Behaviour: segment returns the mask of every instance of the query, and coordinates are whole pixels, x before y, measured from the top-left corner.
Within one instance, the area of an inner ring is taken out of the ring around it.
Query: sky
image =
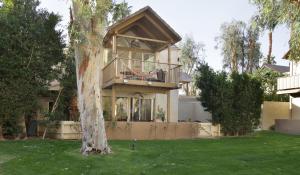
[[[132,7],[132,13],[147,5],[152,7],[173,29],[183,37],[187,35],[193,36],[196,41],[205,44],[205,54],[206,56],[205,61],[216,70],[222,70],[222,59],[221,50],[215,49],[216,43],[215,38],[220,35],[220,26],[225,22],[230,22],[233,20],[241,20],[248,23],[252,15],[256,13],[256,7],[249,3],[249,0],[126,0]],[[288,65],[288,61],[281,59],[282,57],[288,49],[289,30],[284,26],[280,26],[273,32],[273,53],[276,63],[282,65]],[[41,0],[41,7],[59,14],[62,16],[62,21],[59,27],[66,30],[69,18],[69,14],[70,0]],[[268,32],[264,32],[260,37],[261,49],[263,55],[267,55],[268,45],[268,38],[267,36]],[[124,0],[116,0],[120,2]]]

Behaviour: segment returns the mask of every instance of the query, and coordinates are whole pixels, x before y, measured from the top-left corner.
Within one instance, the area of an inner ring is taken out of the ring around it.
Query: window
[[[151,109],[152,111],[152,106],[151,99],[132,98],[131,98],[131,120],[134,121],[151,121],[152,119],[152,114]]]
[[[128,98],[122,97],[118,97],[116,100],[116,119],[119,121],[127,121],[128,116],[129,112],[129,109]]]

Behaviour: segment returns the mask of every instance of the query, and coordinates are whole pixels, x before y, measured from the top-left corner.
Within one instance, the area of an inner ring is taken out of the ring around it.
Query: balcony
[[[143,61],[136,59],[128,59],[116,58],[107,64],[103,69],[103,88],[110,89],[113,85],[120,84],[126,85],[145,86],[149,87],[162,88],[168,90],[175,89],[179,89],[180,65],[173,64],[161,63],[149,61]]]
[[[293,75],[295,76],[282,77],[277,79],[277,94],[283,94],[298,93],[300,89],[300,75]]]

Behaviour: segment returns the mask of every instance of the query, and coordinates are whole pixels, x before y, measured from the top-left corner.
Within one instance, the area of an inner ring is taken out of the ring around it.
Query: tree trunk
[[[111,151],[107,141],[101,99],[101,95],[102,73],[101,69],[103,61],[101,60],[103,52],[102,42],[104,27],[105,16],[103,10],[101,15],[92,15],[89,17],[82,16],[82,11],[89,5],[84,2],[81,3],[77,0],[73,0],[73,12],[74,22],[76,22],[80,29],[78,31],[85,41],[74,42],[76,69],[77,80],[78,98],[78,106],[80,114],[81,127],[82,131],[82,145],[81,150],[82,154],[86,155],[93,152],[104,154],[110,153]]]
[[[3,140],[4,140],[2,127],[0,124],[0,141]]]
[[[237,56],[236,49],[235,48],[231,48],[233,49],[232,52],[232,72],[237,72],[238,71],[237,60]]]
[[[254,62],[254,57],[253,59],[254,55],[254,49],[255,49],[254,45],[254,41],[251,34],[250,33],[249,40],[249,44],[248,59],[249,68],[248,72],[251,73],[253,72]]]
[[[272,31],[270,31],[268,35],[269,41],[269,46],[267,58],[267,62],[268,64],[272,64],[272,59],[271,61],[272,57],[271,59],[272,55],[272,42],[273,40],[272,35]]]

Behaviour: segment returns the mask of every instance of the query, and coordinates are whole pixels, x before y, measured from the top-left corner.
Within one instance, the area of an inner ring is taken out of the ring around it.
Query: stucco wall
[[[291,134],[300,135],[300,120],[295,120],[281,119],[277,119],[276,121],[276,125],[275,130],[278,132],[289,134]]]
[[[208,112],[204,111],[204,109],[200,102],[195,98],[197,97],[187,96],[179,96],[178,109],[178,120],[181,121],[193,121],[210,122],[212,118],[211,119],[211,114]]]
[[[214,126],[209,123],[200,123],[184,122],[180,123],[154,122],[114,122],[116,123],[109,122],[105,122],[108,139],[119,140],[131,140],[135,139],[140,140],[146,140],[161,139],[159,140],[168,139],[188,139],[206,137],[213,137],[220,136],[220,126],[218,125]],[[81,139],[81,134],[80,123],[71,121],[60,121],[52,124],[49,128],[48,132],[47,137],[59,139]]]
[[[291,114],[291,119],[296,120],[296,119],[300,119],[300,98],[292,98],[290,99],[291,103],[291,107],[292,106],[291,110],[292,116]]]
[[[275,119],[289,119],[290,113],[289,106],[289,102],[280,102],[264,101],[263,105],[262,106],[261,122],[261,126],[263,130],[269,130],[271,126],[275,125]]]

